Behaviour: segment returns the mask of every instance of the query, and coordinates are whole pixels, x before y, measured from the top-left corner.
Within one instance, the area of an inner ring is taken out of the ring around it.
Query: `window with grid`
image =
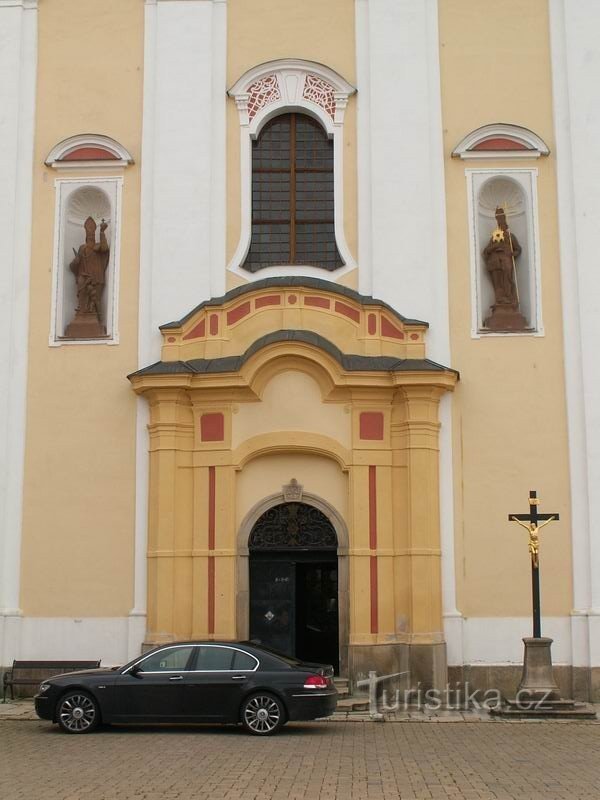
[[[252,272],[274,265],[296,265],[313,266],[334,270],[343,265],[335,240],[334,221],[334,180],[333,143],[319,123],[309,116],[291,113],[276,117],[266,124],[259,136],[252,144],[252,231],[250,248],[243,266]]]

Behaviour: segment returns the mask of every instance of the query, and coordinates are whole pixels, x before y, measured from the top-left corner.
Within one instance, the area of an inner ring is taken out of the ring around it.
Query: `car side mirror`
[[[139,674],[143,672],[143,670],[139,663],[137,664],[136,664],[130,669],[130,673],[133,677],[137,677]]]

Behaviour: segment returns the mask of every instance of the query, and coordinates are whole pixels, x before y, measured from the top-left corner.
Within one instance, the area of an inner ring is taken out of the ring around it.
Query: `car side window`
[[[254,670],[257,665],[256,659],[248,654],[238,650],[236,650],[234,656],[233,669],[241,671]]]
[[[182,671],[186,669],[193,648],[189,646],[183,647],[176,647],[163,650],[156,652],[140,663],[141,669],[145,672],[178,671]]]
[[[236,651],[230,648],[214,646],[198,646],[195,666],[195,670],[210,671],[220,671],[232,669],[233,656]]]

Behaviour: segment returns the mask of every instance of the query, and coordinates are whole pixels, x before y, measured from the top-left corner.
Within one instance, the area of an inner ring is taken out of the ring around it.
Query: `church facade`
[[[407,673],[424,687],[468,680],[471,686],[513,692],[519,680],[524,636],[532,634],[528,535],[507,517],[527,510],[529,490],[537,490],[541,510],[561,514],[539,534],[543,634],[552,638],[556,678],[565,696],[600,699],[600,525],[592,497],[600,481],[600,312],[594,236],[600,214],[597,89],[600,82],[599,7],[591,0],[504,0],[492,8],[475,0],[104,0],[0,0],[0,97],[1,339],[0,670],[16,659],[101,658],[104,664],[121,664],[153,644],[183,639],[254,639],[309,661],[325,661],[353,682],[369,673]]]

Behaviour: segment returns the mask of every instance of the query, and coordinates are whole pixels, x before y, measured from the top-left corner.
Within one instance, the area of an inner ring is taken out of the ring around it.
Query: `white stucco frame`
[[[55,181],[56,195],[53,262],[52,275],[52,294],[51,323],[49,338],[49,345],[53,347],[65,345],[96,344],[114,345],[119,343],[118,318],[118,308],[120,257],[121,216],[123,177],[118,176],[98,178],[60,178]],[[106,327],[108,336],[97,339],[64,339],[61,323],[64,299],[65,261],[67,257],[63,240],[68,199],[72,192],[84,187],[97,187],[105,193],[111,205],[111,218],[110,257],[107,271],[106,296]]]
[[[544,336],[542,312],[541,268],[537,186],[538,169],[534,168],[482,168],[465,170],[467,186],[469,238],[470,245],[471,291],[471,338],[479,338],[517,336]],[[530,273],[529,277],[532,307],[532,328],[525,331],[515,332],[495,332],[482,329],[480,321],[483,312],[481,294],[481,257],[482,243],[478,235],[477,206],[477,195],[479,188],[477,179],[480,175],[485,179],[496,177],[506,177],[516,182],[522,190],[527,207],[527,234],[530,245]]]
[[[248,281],[280,276],[300,276],[325,278],[336,281],[357,266],[347,244],[344,229],[343,183],[343,121],[348,98],[357,90],[330,68],[313,62],[295,59],[286,59],[263,63],[249,70],[229,89],[228,93],[235,101],[239,112],[240,128],[241,210],[241,223],[239,243],[227,269]],[[289,265],[275,265],[252,273],[242,267],[251,243],[252,140],[256,139],[265,123],[278,114],[296,110],[311,115],[320,122],[333,142],[334,154],[334,223],[336,243],[344,265],[332,272],[320,268]],[[304,97],[304,91],[308,74],[321,79],[332,86],[335,100],[335,112],[333,116],[318,103]],[[258,81],[272,75],[276,77],[280,97],[264,104],[255,114],[249,113],[250,88]]]

